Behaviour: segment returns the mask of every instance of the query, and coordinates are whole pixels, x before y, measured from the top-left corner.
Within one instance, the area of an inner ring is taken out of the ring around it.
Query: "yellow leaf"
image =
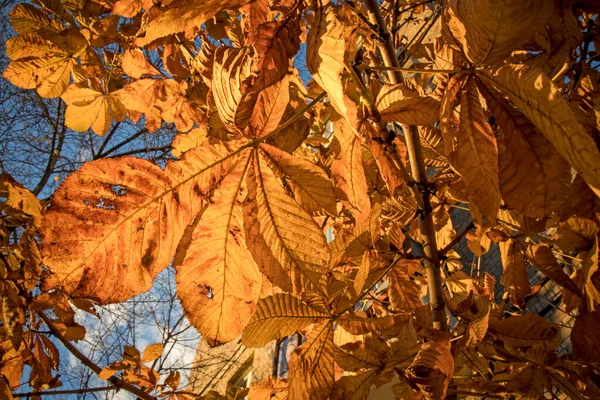
[[[335,123],[334,134],[339,140],[341,147],[340,153],[333,162],[331,169],[332,177],[335,187],[346,195],[348,204],[354,209],[354,213],[357,223],[363,222],[368,218],[370,207],[370,202],[368,194],[368,188],[362,158],[361,142],[359,138],[350,127],[345,120],[340,120]]]
[[[246,152],[237,162],[234,168],[225,178],[213,196],[213,203],[207,207],[194,231],[187,254],[182,264],[176,268],[176,283],[182,306],[190,321],[211,345],[229,342],[241,334],[255,308],[261,289],[262,277],[258,268],[246,246],[240,193],[251,156]]]
[[[316,310],[312,308],[297,298],[288,293],[279,293],[259,300],[254,314],[248,323],[244,331],[242,338],[242,343],[248,347],[262,347],[272,340],[282,338],[290,335],[308,326],[318,320],[330,318],[330,315]]]
[[[245,202],[246,228],[249,233],[249,247],[255,257],[260,263],[263,273],[276,285],[285,290],[300,293],[305,287],[318,288],[327,264],[329,256],[324,235],[312,217],[293,200],[277,180],[273,171],[278,164],[270,158],[270,154],[277,154],[272,148],[269,154],[261,148],[255,152],[248,174],[248,197]]]
[[[143,52],[139,49],[130,49],[123,54],[122,63],[122,67],[125,73],[130,76],[137,79],[141,78],[144,75],[161,75],[159,71],[147,60]]]
[[[113,119],[116,121],[122,121],[126,115],[126,111],[125,107],[119,98],[113,94],[106,95],[100,92],[87,88],[82,88],[72,85],[61,96],[67,105],[65,116],[65,123],[69,128],[82,133],[91,127],[96,134],[102,136],[107,133],[111,125]]]
[[[142,354],[141,358],[141,362],[151,362],[157,359],[162,355],[164,348],[163,344],[161,343],[156,343],[150,345],[146,347]]]
[[[110,366],[106,366],[108,367],[103,368],[98,375],[98,378],[102,380],[107,380],[113,376],[113,375],[119,371],[119,369],[115,369]]]
[[[542,69],[523,65],[508,65],[495,71],[485,70],[479,75],[507,96],[519,109],[544,135],[575,170],[579,172],[585,181],[593,188],[600,189],[600,151],[591,136],[587,134],[575,118],[572,110],[550,78],[545,75]]]
[[[384,85],[377,97],[376,104],[383,120],[387,122],[394,121],[411,125],[429,125],[439,120],[440,106],[440,102],[432,97],[424,96],[422,89],[418,88],[413,89],[405,84],[398,84],[394,85]]]
[[[51,19],[38,8],[30,4],[24,3],[20,3],[15,6],[10,13],[10,22],[14,30],[20,34],[24,34],[38,31],[42,29],[48,29],[57,33],[65,28],[55,19]]]

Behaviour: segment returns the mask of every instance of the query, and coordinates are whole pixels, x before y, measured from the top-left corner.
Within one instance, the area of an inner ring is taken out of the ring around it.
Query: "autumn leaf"
[[[314,19],[313,26],[308,35],[307,42],[307,51],[306,55],[308,68],[314,79],[328,94],[336,111],[352,125],[356,123],[358,110],[355,103],[346,95],[342,78],[345,69],[344,62],[346,58],[346,45],[345,36],[346,30],[343,23],[336,15],[336,8],[330,3],[318,9]]]
[[[579,172],[587,183],[593,188],[600,188],[600,152],[590,136],[583,129],[576,119],[571,109],[561,96],[556,86],[544,73],[541,69],[534,67],[509,65],[494,71],[486,71],[480,75],[485,81],[490,83],[507,96],[519,109],[544,135],[575,170]]]
[[[513,239],[499,243],[501,258],[502,259],[503,271],[501,282],[505,287],[513,303],[521,307],[524,305],[524,299],[532,292],[529,282],[526,266],[525,256],[522,252],[522,245],[518,240]]]
[[[300,330],[317,321],[327,319],[331,315],[316,310],[290,294],[285,293],[281,293],[259,300],[256,307],[256,311],[248,323],[244,331],[242,338],[242,342],[245,346],[252,347],[262,347],[272,340],[288,336]]]
[[[200,209],[201,200],[217,181],[227,164],[226,151],[205,147],[187,153],[183,160],[168,164],[165,171],[147,161],[130,157],[100,160],[86,164],[76,173],[71,175],[56,192],[41,229],[43,235],[42,248],[45,265],[52,271],[43,282],[47,290],[59,286],[73,296],[94,298],[102,303],[121,301],[149,289],[153,278],[169,264],[183,231]]]
[[[361,144],[360,139],[350,128],[347,122],[343,120],[338,120],[335,125],[335,135],[340,140],[341,151],[332,164],[332,177],[336,188],[340,190],[346,195],[348,204],[353,210],[358,223],[363,222],[367,217],[370,206],[370,202],[367,191],[368,190],[362,158]]]
[[[141,78],[144,75],[161,75],[159,71],[149,62],[142,51],[138,49],[132,49],[125,52],[123,56],[122,63],[122,67],[125,73],[130,76],[137,79]]]
[[[413,362],[407,369],[408,378],[421,389],[427,398],[444,400],[454,368],[454,359],[450,350],[449,344],[439,341],[431,341],[426,343],[422,346]]]
[[[229,342],[241,334],[255,308],[255,304],[259,297],[262,279],[260,272],[245,244],[245,236],[240,191],[252,157],[247,152],[237,160],[233,169],[225,178],[214,194],[214,202],[206,208],[199,223],[194,230],[186,256],[181,265],[177,267],[177,291],[183,308],[190,321],[211,345]]]
[[[481,65],[492,65],[499,64],[515,50],[522,49],[526,43],[543,30],[550,15],[551,8],[542,0],[524,2],[517,0],[504,0],[500,1],[484,0],[451,0],[445,9],[444,22],[450,30],[451,38],[462,51],[470,62]]]
[[[98,135],[102,136],[106,134],[110,128],[113,119],[118,122],[123,121],[126,115],[126,111],[125,107],[117,95],[113,94],[106,94],[87,88],[83,88],[72,85],[60,96],[67,105],[67,109],[65,113],[65,124],[70,128],[79,132],[83,132],[90,128]]]
[[[311,337],[301,346],[294,351],[290,357],[289,384],[288,389],[290,398],[297,399],[328,399],[333,388],[334,382],[334,357],[333,326],[333,322],[324,322],[314,329]]]
[[[470,198],[489,221],[494,221],[500,204],[500,194],[498,172],[498,149],[496,140],[482,108],[476,83],[473,78],[469,78],[466,82],[461,94],[460,126],[456,134],[456,143],[449,157],[451,164],[456,168],[463,178]]]
[[[141,362],[151,362],[157,359],[162,355],[164,348],[164,347],[162,343],[156,343],[154,344],[148,345],[144,350],[141,357]]]
[[[376,104],[382,119],[387,122],[394,121],[405,124],[414,125],[429,125],[439,120],[440,102],[432,97],[425,96],[422,90],[414,89],[404,84],[397,84],[395,85],[384,85],[377,97]]]
[[[85,39],[77,30],[69,29],[56,34],[45,40],[35,35],[23,36],[18,41],[25,44],[34,52],[28,52],[12,50],[10,54],[14,57],[12,61],[2,75],[16,86],[27,89],[36,89],[40,96],[48,98],[58,97],[65,92],[69,83],[76,58],[82,55],[88,45]]]

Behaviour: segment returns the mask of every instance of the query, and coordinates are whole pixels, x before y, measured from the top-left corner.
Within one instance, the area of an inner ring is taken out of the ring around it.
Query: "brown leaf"
[[[573,328],[572,332],[570,337],[574,352],[576,356],[583,361],[588,362],[600,362],[600,348],[598,340],[600,336],[600,311],[597,310],[593,312],[584,312],[577,316]]]
[[[558,211],[567,203],[569,192],[568,186],[571,178],[569,165],[546,138],[517,110],[496,91],[481,85],[480,89],[487,101],[488,108],[492,113],[501,129],[503,135],[499,140],[500,157],[499,162],[500,191],[507,206],[512,207],[524,215],[540,218],[548,216],[552,213]]]
[[[588,250],[593,246],[596,236],[600,230],[597,224],[592,220],[579,217],[572,217],[565,221],[559,224],[553,237],[554,240],[561,249],[567,251],[584,251]]]
[[[187,152],[182,160],[168,164],[165,172],[147,161],[130,157],[100,160],[85,164],[78,172],[69,176],[55,193],[41,229],[44,263],[52,273],[42,283],[46,290],[60,286],[72,296],[93,298],[103,304],[121,301],[150,288],[153,278],[171,262],[177,244],[186,226],[191,222],[202,206],[202,199],[220,180],[230,164],[223,148],[211,146]]]
[[[559,331],[556,325],[537,315],[532,313],[519,316],[515,316],[502,320],[491,318],[489,325],[489,332],[499,339],[511,346],[518,347],[525,347],[530,346],[543,347],[553,349],[558,345],[557,340],[561,338],[558,335]]]
[[[509,295],[512,302],[520,307],[524,306],[524,298],[533,292],[532,291],[527,273],[525,257],[521,250],[522,243],[515,239],[499,243],[501,257],[502,261],[503,271],[501,282],[505,287]]]
[[[428,399],[437,399],[441,400],[445,398],[446,392],[454,371],[454,359],[450,350],[449,343],[445,343],[441,341],[431,341],[424,344],[411,365],[407,368],[406,373],[411,382],[417,385]]]
[[[479,210],[487,217],[488,221],[494,221],[498,212],[500,201],[500,196],[498,172],[498,149],[496,140],[486,117],[483,112],[475,79],[469,78],[466,83],[461,95],[461,107],[460,126],[456,134],[456,143],[449,157],[450,162],[462,176],[469,194],[469,201],[473,201]]]
[[[531,245],[531,249],[533,256],[533,265],[552,280],[563,287],[567,290],[578,296],[581,292],[573,280],[563,271],[551,249],[548,247],[540,245]]]
[[[534,0],[525,2],[518,0],[504,0],[500,1],[486,0],[451,0],[445,9],[444,20],[451,33],[450,40],[454,40],[456,44],[472,63],[480,65],[490,65],[499,64],[515,50],[524,48],[525,44],[533,38],[536,33],[545,30],[545,24],[551,14],[551,8],[544,0]]]
[[[282,80],[274,84],[262,91],[259,95],[249,122],[250,131],[253,137],[260,137],[273,131],[279,124],[285,112],[290,99],[289,86],[289,81],[285,76]]]
[[[544,73],[541,69],[522,65],[518,66],[509,65],[494,71],[486,70],[479,76],[505,94],[515,105],[544,135],[575,170],[579,172],[584,179],[598,193],[600,186],[600,151],[593,140],[583,129],[576,119],[568,103],[564,100],[555,84]]]

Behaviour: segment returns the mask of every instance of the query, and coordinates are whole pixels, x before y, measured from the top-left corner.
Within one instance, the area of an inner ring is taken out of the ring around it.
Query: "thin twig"
[[[23,393],[14,393],[11,395],[15,398],[18,398],[36,396],[46,396],[59,395],[78,394],[98,392],[117,390],[120,388],[116,386],[113,385],[109,386],[94,388],[84,388],[68,390],[42,391],[38,391]]]
[[[66,348],[72,354],[81,361],[81,363],[97,374],[101,374],[102,368],[95,363],[85,355],[61,333],[59,329],[55,327],[53,323],[50,319],[44,312],[41,311],[37,313],[54,335]],[[156,400],[156,397],[153,396],[139,388],[117,377],[114,376],[107,380],[114,385],[135,395],[144,400]]]

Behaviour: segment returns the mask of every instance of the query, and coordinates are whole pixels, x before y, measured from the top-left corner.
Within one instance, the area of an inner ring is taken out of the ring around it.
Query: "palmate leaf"
[[[413,89],[405,84],[398,84],[396,85],[384,85],[377,97],[376,104],[382,118],[385,122],[394,121],[406,124],[415,125],[428,125],[434,123],[439,120],[440,105],[439,101],[431,97],[424,95],[422,90]]]
[[[87,88],[82,88],[72,85],[60,96],[67,105],[67,109],[65,113],[65,125],[77,132],[83,132],[90,128],[98,135],[102,136],[107,133],[111,125],[113,119],[119,122],[124,120],[126,115],[127,110],[119,98],[114,94],[106,94]]]
[[[190,321],[211,345],[229,342],[241,334],[253,311],[260,294],[262,277],[258,268],[246,246],[240,193],[249,164],[252,159],[250,151],[246,151],[236,162],[235,166],[215,192],[212,203],[206,208],[193,232],[190,245],[183,263],[176,268],[177,291],[183,308]]]
[[[80,170],[68,177],[54,195],[41,227],[44,262],[51,272],[42,286],[47,290],[60,286],[72,296],[93,298],[102,303],[120,302],[149,289],[153,278],[169,264],[185,228],[193,219],[206,195],[221,179],[228,169],[231,161],[225,148],[213,145],[201,147],[186,153],[182,160],[168,164],[165,171],[147,161],[131,157],[93,161],[84,165]]]
[[[15,39],[10,54],[13,59],[2,75],[16,86],[27,89],[36,89],[40,96],[48,98],[58,97],[67,89],[76,58],[82,55],[87,47],[87,40],[76,29],[68,29],[56,34],[46,36],[42,39],[36,34],[28,34],[20,39]],[[26,44],[30,51],[14,50],[16,46]]]

